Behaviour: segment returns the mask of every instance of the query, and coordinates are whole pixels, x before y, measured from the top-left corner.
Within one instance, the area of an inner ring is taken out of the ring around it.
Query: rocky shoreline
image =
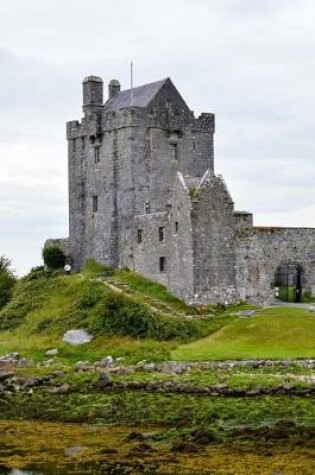
[[[304,368],[313,369],[315,365],[315,359],[291,360],[234,360],[214,362],[181,362],[169,361],[161,363],[155,363],[142,361],[134,365],[124,366],[121,358],[113,359],[110,355],[92,365],[87,361],[76,362],[71,370],[63,371],[53,371],[49,374],[43,376],[29,377],[21,377],[15,373],[15,368],[27,367],[32,366],[32,362],[26,360],[17,353],[11,353],[0,358],[0,394],[9,394],[20,392],[31,394],[38,389],[43,389],[52,394],[66,394],[74,392],[111,392],[138,391],[152,393],[188,394],[213,397],[219,396],[224,397],[256,397],[268,395],[277,395],[307,397],[315,397],[315,380],[311,379],[306,387],[298,387],[291,384],[280,384],[273,387],[258,386],[254,387],[230,387],[226,384],[207,385],[198,385],[176,380],[177,375],[189,374],[190,370],[209,370],[218,369],[227,370],[235,368],[248,368],[255,369],[273,367],[289,368],[293,366],[300,366]],[[173,380],[154,379],[147,381],[113,381],[116,374],[121,377],[130,375],[138,371],[174,376]],[[78,388],[62,380],[73,373],[87,373],[98,374],[97,379],[91,383]]]

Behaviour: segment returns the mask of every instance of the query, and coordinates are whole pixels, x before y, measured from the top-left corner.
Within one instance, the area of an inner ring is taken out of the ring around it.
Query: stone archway
[[[277,269],[275,277],[276,293],[277,298],[282,301],[299,303],[302,302],[302,277],[303,269],[301,265],[297,264],[281,264]]]

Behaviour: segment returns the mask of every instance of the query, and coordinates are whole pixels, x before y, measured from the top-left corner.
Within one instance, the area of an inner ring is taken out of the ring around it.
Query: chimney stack
[[[109,98],[111,98],[115,96],[120,92],[121,86],[119,81],[115,79],[113,79],[109,82],[108,89],[108,94]]]
[[[103,81],[101,77],[95,76],[87,76],[83,81],[83,109],[84,113],[99,113],[103,105]]]

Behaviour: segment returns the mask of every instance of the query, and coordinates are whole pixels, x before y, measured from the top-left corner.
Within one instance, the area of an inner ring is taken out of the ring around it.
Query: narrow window
[[[142,229],[138,229],[137,236],[137,240],[138,244],[142,243],[143,239],[143,231]]]
[[[194,152],[196,149],[196,140],[194,139],[192,139],[192,148]]]
[[[176,160],[178,160],[178,144],[176,143],[172,143],[171,145],[170,143],[171,153],[171,159]]]
[[[95,164],[98,164],[100,161],[100,147],[95,147],[94,150],[94,160]]]
[[[159,268],[160,272],[165,272],[166,268],[166,258],[164,257],[160,257],[159,260]]]
[[[160,242],[164,242],[165,240],[165,227],[159,227],[159,240]]]
[[[175,233],[178,233],[178,222],[175,222]]]
[[[147,200],[145,203],[145,214],[150,214],[150,204]]]
[[[94,213],[98,211],[98,196],[93,196],[93,211]]]

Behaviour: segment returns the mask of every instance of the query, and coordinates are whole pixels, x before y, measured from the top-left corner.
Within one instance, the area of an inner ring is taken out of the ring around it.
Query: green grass
[[[172,358],[176,360],[213,360],[259,358],[269,358],[273,359],[311,357],[315,357],[315,317],[306,310],[286,307],[284,308],[273,308],[262,310],[254,317],[247,319],[238,319],[231,322],[210,336],[188,344],[179,346],[172,354]]]
[[[181,300],[175,297],[162,285],[145,278],[137,273],[121,270],[115,270],[113,278],[118,284],[125,284],[129,286],[133,289],[143,294],[143,297],[148,296],[160,301],[161,302],[167,304],[176,311],[180,311],[190,315],[197,313],[195,308],[191,307],[187,305]]]
[[[179,341],[188,341],[208,334],[226,323],[226,318],[213,325],[200,320],[193,321],[182,318],[155,312],[143,300],[113,291],[104,282],[95,280],[95,272],[104,271],[93,264],[88,266],[83,275],[75,274],[71,276],[59,275],[48,275],[38,272],[20,280],[17,284],[12,299],[0,313],[0,355],[17,350],[25,357],[39,362],[45,359],[45,350],[56,346],[60,353],[55,359],[57,364],[68,364],[80,360],[89,360],[93,362],[109,354],[126,358],[126,362],[133,363],[145,359],[152,361],[157,361],[170,358],[170,352],[177,346]],[[61,341],[62,333],[72,328],[85,328],[96,337],[91,344],[77,347],[71,347]]]
[[[233,438],[235,430],[253,430],[270,428],[282,422],[290,421],[294,428],[300,427],[306,429],[314,430],[315,407],[312,400],[297,398],[290,398],[278,396],[253,399],[239,398],[232,398],[227,401],[225,398],[204,398],[193,395],[175,395],[128,392],[117,394],[104,394],[92,392],[68,394],[62,397],[45,393],[39,391],[30,396],[16,393],[9,398],[0,399],[0,411],[3,419],[36,419],[65,422],[83,422],[88,421],[100,424],[118,424],[135,426],[142,425],[163,427],[175,436],[198,427],[211,430],[215,434],[223,436],[230,434]]]
[[[140,360],[159,361],[168,359],[191,360],[217,360],[233,358],[294,358],[315,356],[315,317],[306,311],[286,307],[261,310],[253,318],[239,318],[234,314],[249,307],[245,305],[227,307],[204,307],[205,318],[192,319],[177,316],[178,308],[191,313],[192,309],[179,300],[170,295],[164,287],[127,271],[115,271],[114,278],[122,284],[126,283],[138,291],[134,294],[115,291],[95,277],[104,269],[91,262],[82,274],[67,276],[63,274],[49,275],[38,272],[19,280],[14,290],[13,298],[0,313],[0,354],[17,351],[27,358],[40,362],[45,359],[45,350],[56,346],[60,353],[55,359],[57,365],[69,365],[78,360],[88,360],[93,362],[109,354],[115,357],[124,357],[127,363],[134,363]],[[96,336],[91,344],[73,347],[61,342],[62,333],[72,328],[84,328]],[[146,303],[147,295],[168,306],[168,314],[154,311]]]

